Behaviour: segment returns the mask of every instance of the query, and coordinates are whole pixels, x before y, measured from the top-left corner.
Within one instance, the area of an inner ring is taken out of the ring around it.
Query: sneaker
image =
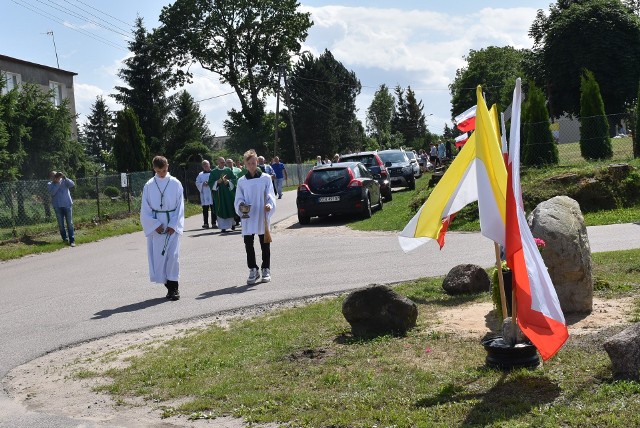
[[[180,299],[180,294],[178,289],[176,285],[176,288],[173,289],[170,298],[169,296],[169,300],[174,301],[176,301]]]
[[[77,246],[76,245],[75,242],[71,242],[70,246],[73,247]]]
[[[209,229],[209,225],[205,223],[206,224],[203,224],[202,228],[205,229]]]
[[[282,195],[280,195],[279,194],[278,199],[282,199]]]
[[[265,283],[270,282],[271,278],[270,273],[270,269],[268,268],[263,268],[262,271],[262,282]]]
[[[249,276],[247,280],[247,285],[253,285],[260,280],[260,276],[259,272],[257,268],[251,268],[250,271]]]

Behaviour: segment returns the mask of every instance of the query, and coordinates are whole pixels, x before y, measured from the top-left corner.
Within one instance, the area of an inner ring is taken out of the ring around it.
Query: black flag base
[[[507,371],[518,368],[538,368],[540,361],[536,347],[527,341],[510,345],[506,342],[502,336],[496,336],[492,337],[485,337],[481,342],[487,352],[486,362],[486,366],[492,368]]]

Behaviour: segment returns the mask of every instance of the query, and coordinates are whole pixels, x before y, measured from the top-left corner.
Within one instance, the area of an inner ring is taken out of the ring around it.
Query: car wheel
[[[389,189],[389,190],[385,196],[385,198],[387,202],[392,201],[393,198],[391,189]]]
[[[378,208],[380,210],[384,209],[383,208],[383,198],[381,193],[379,193]]]
[[[300,226],[301,225],[308,225],[310,222],[310,217],[306,216],[301,216],[303,215],[298,214],[298,218]]]
[[[363,217],[366,218],[371,218],[372,214],[372,212],[371,203],[369,195],[367,195],[365,201],[364,200],[365,204],[363,210]]]
[[[409,182],[409,189],[411,190],[415,190],[416,186],[415,181],[415,179]]]

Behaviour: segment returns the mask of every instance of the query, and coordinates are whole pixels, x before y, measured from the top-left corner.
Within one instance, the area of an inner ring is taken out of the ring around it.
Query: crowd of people
[[[246,285],[253,285],[259,282],[265,283],[271,281],[270,262],[270,222],[276,207],[276,198],[282,198],[284,181],[287,177],[286,166],[276,156],[269,165],[263,156],[258,156],[254,150],[249,150],[235,163],[233,159],[217,158],[216,167],[212,169],[209,160],[203,160],[202,169],[195,178],[196,186],[200,193],[204,229],[219,228],[222,234],[241,228],[249,273]],[[179,263],[180,237],[183,233],[184,221],[183,188],[180,182],[169,174],[167,158],[156,156],[152,161],[155,175],[144,185],[140,217],[147,243],[150,282],[164,284],[167,289],[166,299],[179,300]],[[258,267],[254,246],[255,235],[258,235],[262,259]]]

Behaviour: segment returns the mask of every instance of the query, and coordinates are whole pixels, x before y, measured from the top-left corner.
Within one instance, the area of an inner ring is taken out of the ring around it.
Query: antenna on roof
[[[56,44],[55,43],[55,39],[53,31],[49,30],[46,34],[52,36],[52,37],[56,59],[58,69],[60,69],[58,57]]]

